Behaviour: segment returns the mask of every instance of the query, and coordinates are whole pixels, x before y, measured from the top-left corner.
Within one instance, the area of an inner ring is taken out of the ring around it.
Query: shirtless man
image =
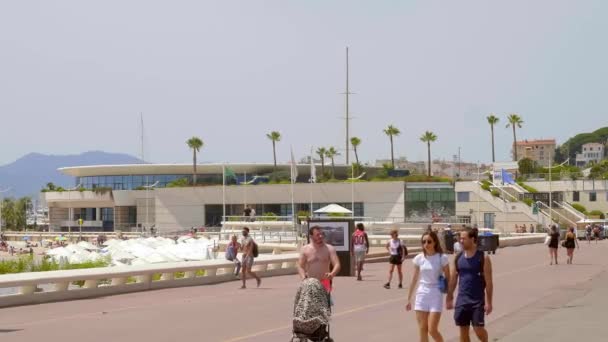
[[[246,289],[246,280],[248,275],[256,279],[258,288],[261,284],[261,279],[256,273],[252,271],[254,260],[253,251],[254,243],[253,239],[249,235],[249,227],[244,227],[242,232],[243,238],[241,242],[242,256],[242,271],[241,276],[242,284],[241,289]]]
[[[324,239],[323,232],[319,226],[314,226],[309,230],[310,239],[310,243],[302,248],[298,264],[298,271],[302,280],[309,277],[318,279],[321,282],[329,280],[330,281],[337,275],[340,270],[340,262],[334,247],[325,243]]]

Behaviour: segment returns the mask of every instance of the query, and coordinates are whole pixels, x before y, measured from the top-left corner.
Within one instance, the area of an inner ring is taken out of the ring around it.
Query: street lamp
[[[82,183],[79,183],[76,187],[68,189],[67,188],[68,194],[68,231],[68,235],[71,240],[71,222],[73,219],[73,211],[71,205],[71,191],[74,191],[79,189],[82,187]]]
[[[2,210],[3,200],[2,196],[0,196],[0,233],[2,230]],[[11,190],[10,186],[9,188],[3,189],[5,190],[0,190],[0,194],[7,192]]]
[[[147,185],[143,186],[146,190],[146,222],[144,227],[142,227],[142,235],[143,235],[145,227],[149,225],[149,190],[155,187],[159,184],[159,181],[157,181],[151,185]]]

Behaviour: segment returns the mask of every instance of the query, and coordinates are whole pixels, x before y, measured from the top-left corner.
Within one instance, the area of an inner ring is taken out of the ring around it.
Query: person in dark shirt
[[[490,258],[477,249],[478,231],[472,228],[466,228],[460,235],[460,242],[464,251],[456,255],[450,274],[449,288],[446,300],[448,309],[455,309],[454,317],[456,325],[460,328],[460,341],[470,341],[470,326],[472,325],[475,333],[479,340],[484,342],[488,342],[488,333],[485,327],[485,315],[489,315],[493,310],[493,290],[492,267]],[[453,296],[456,286],[458,284],[458,293],[455,308],[453,302]]]

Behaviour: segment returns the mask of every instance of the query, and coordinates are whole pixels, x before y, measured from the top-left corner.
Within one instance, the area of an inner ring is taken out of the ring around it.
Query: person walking
[[[390,252],[389,263],[389,272],[388,281],[383,287],[390,290],[390,284],[392,280],[394,269],[397,268],[399,281],[398,288],[402,289],[403,276],[402,265],[404,260],[407,255],[407,250],[399,238],[398,233],[398,229],[392,229],[390,235],[391,233],[391,239],[386,245],[386,249]]]
[[[493,272],[490,257],[477,249],[478,239],[478,230],[466,227],[460,234],[460,238],[463,248],[463,252],[456,255],[451,269],[448,294],[446,300],[446,309],[455,309],[454,315],[455,323],[459,327],[460,341],[470,341],[470,327],[472,324],[476,337],[483,342],[488,342],[488,333],[485,327],[485,315],[490,315],[493,310]],[[458,294],[455,308],[453,304],[453,296],[456,286],[458,284]]]
[[[550,257],[550,265],[553,265],[554,260],[556,265],[558,264],[557,253],[560,237],[560,235],[555,225],[554,224],[551,228],[549,235],[549,243],[548,245]]]
[[[309,231],[310,242],[302,248],[298,262],[298,272],[302,280],[309,278],[316,278],[324,285],[329,293],[332,279],[339,273],[341,266],[335,248],[331,245],[325,243],[323,232],[319,226],[312,226]]]
[[[246,289],[246,280],[248,275],[256,279],[257,287],[260,287],[261,283],[261,279],[252,269],[254,262],[254,258],[257,257],[257,245],[254,241],[249,235],[249,227],[244,227],[242,232],[243,238],[241,242],[242,254],[242,272],[241,277],[242,281],[242,285],[241,289]]]
[[[592,228],[590,224],[587,224],[585,228],[585,237],[588,243],[589,245],[591,241],[592,229]]]
[[[361,222],[356,225],[356,230],[353,234],[351,240],[351,256],[355,261],[356,268],[357,272],[357,280],[360,281],[362,280],[361,274],[366,256],[369,252],[369,242],[367,233],[364,230],[364,226]]]
[[[448,291],[446,282],[450,277],[449,263],[447,255],[443,254],[439,239],[435,232],[428,232],[423,234],[421,240],[423,252],[419,254],[412,260],[415,267],[414,272],[409,290],[406,310],[411,312],[412,308],[411,299],[415,290],[416,292],[415,303],[414,307],[418,324],[420,337],[420,341],[429,341],[429,335],[436,341],[443,341],[443,337],[438,330],[438,327],[443,309],[443,302],[444,298],[441,288],[443,286],[444,291]]]
[[[572,264],[574,249],[578,246],[578,242],[576,238],[575,232],[575,228],[574,227],[570,227],[565,237],[565,239],[563,243],[563,247],[565,247],[567,251],[567,264]]]

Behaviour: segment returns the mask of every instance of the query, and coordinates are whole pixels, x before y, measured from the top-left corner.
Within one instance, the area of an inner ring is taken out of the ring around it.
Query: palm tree
[[[361,139],[357,137],[352,137],[350,140],[351,144],[353,147],[354,152],[356,160],[356,163],[358,166],[359,162],[357,148],[361,143]]]
[[[334,147],[330,147],[326,152],[326,157],[330,158],[331,159],[332,169],[332,179],[336,178],[335,177],[335,165],[334,160],[335,156],[341,155],[340,154]]]
[[[420,138],[421,141],[427,143],[428,164],[428,175],[430,178],[431,174],[431,142],[435,142],[437,139],[437,135],[430,131],[426,131]]]
[[[198,137],[193,137],[189,139],[186,142],[188,146],[193,152],[193,185],[196,185],[197,181],[197,154],[203,146],[204,144],[202,140]]]
[[[385,129],[383,130],[386,135],[389,136],[390,140],[391,148],[391,165],[394,169],[394,155],[393,140],[393,136],[397,136],[400,134],[400,130],[392,125],[390,125]]]
[[[277,163],[276,160],[276,142],[280,141],[281,137],[281,136],[280,132],[276,131],[273,131],[266,135],[268,139],[270,139],[272,142],[273,147],[274,167],[275,172],[276,170]]]
[[[508,124],[506,125],[507,129],[510,125],[511,126],[513,131],[513,141],[514,161],[518,161],[517,151],[517,147],[516,142],[517,142],[516,135],[516,127],[521,128],[523,123],[524,123],[521,117],[514,113],[508,116]]]
[[[498,123],[499,122],[499,118],[497,117],[492,113],[487,117],[487,121],[490,125],[491,129],[491,133],[492,153],[492,161],[495,162],[495,152],[494,133],[494,125]]]
[[[327,149],[323,147],[321,147],[317,149],[316,152],[319,156],[321,160],[322,176],[323,178],[325,174],[324,166],[325,168],[325,166],[324,162],[327,151]]]

